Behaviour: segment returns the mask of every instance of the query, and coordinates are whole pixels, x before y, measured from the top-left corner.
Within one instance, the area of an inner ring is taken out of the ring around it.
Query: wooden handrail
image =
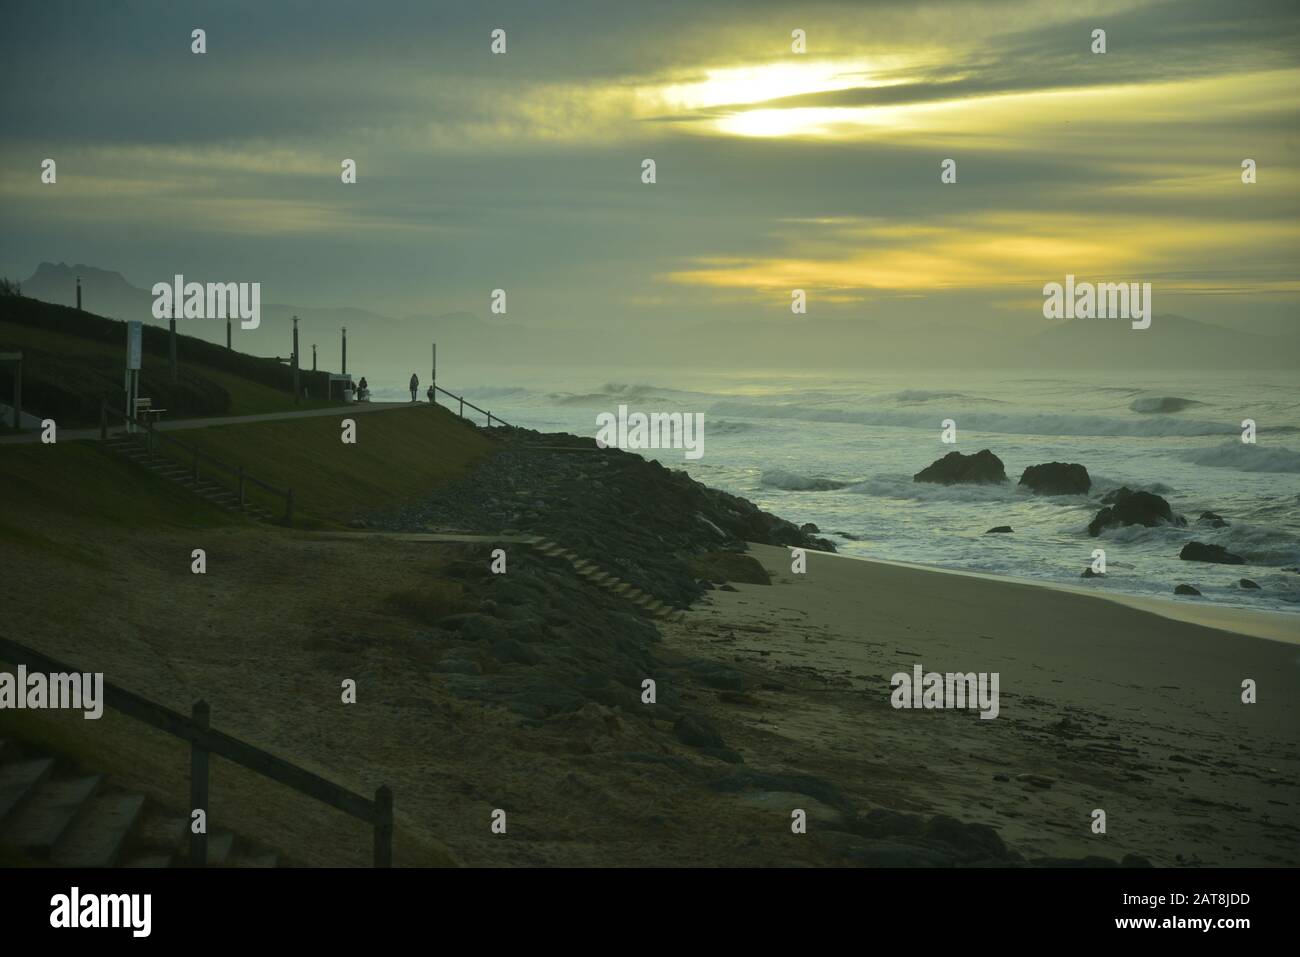
[[[106,401],[101,401],[101,438],[107,438],[107,418],[109,413],[146,430],[151,449],[155,438],[171,443],[194,458],[194,475],[197,482],[198,462],[200,458],[236,478],[240,503],[243,504],[243,482],[250,482],[285,500],[285,523],[292,525],[293,507],[293,489],[281,489],[244,471],[242,465],[232,466],[203,451],[196,446],[191,446],[160,431],[147,421],[142,421],[108,405]]]
[[[206,810],[207,782],[206,756],[215,754],[353,816],[373,826],[375,830],[375,866],[391,867],[392,807],[391,790],[382,785],[371,800],[243,741],[208,727],[208,708],[205,702],[196,702],[192,716],[187,716],[104,681],[103,688],[104,704],[157,729],[189,742],[198,761],[192,760],[191,793],[203,797],[195,806]],[[47,674],[78,673],[82,671],[0,635],[0,658]],[[206,841],[194,843],[202,845],[196,855],[206,857]]]

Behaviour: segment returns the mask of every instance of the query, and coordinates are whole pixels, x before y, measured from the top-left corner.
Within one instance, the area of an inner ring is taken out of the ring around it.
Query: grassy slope
[[[58,357],[58,374],[70,390],[76,391],[81,385],[77,380],[79,370],[87,363],[111,363],[116,370],[124,364],[124,348],[86,339],[45,328],[0,321],[0,341],[6,349],[43,353]],[[223,388],[230,396],[229,408],[211,413],[215,415],[242,415],[315,408],[341,404],[318,399],[305,400],[295,407],[291,394],[228,372],[189,362],[184,364],[191,371]],[[144,372],[158,378],[169,376],[169,362],[165,359],[147,354],[142,359]],[[29,360],[25,374],[29,387],[33,363]]]
[[[212,506],[180,487],[89,442],[0,446],[0,552],[8,569],[38,564],[55,572],[41,575],[41,588],[51,595],[75,599],[59,582],[83,580],[87,574],[110,581],[113,566],[100,542],[128,539],[147,552],[157,535],[181,529],[214,529],[246,524],[244,520]],[[491,450],[492,442],[445,410],[425,406],[356,416],[357,445],[341,443],[340,420],[333,416],[219,427],[176,433],[226,461],[243,463],[250,473],[295,490],[300,516],[334,522],[418,496],[437,483],[459,475]],[[8,713],[0,714],[0,736],[10,736],[78,760],[133,786],[145,787],[170,804],[183,799],[186,753],[181,743],[129,719],[109,713],[92,728],[77,715]],[[227,794],[231,821],[262,813],[280,821],[291,854],[326,833],[349,848],[367,846],[369,831],[362,824],[249,772],[216,761],[214,788]],[[423,866],[452,863],[444,849],[409,833],[399,824],[395,843],[399,863]],[[267,537],[269,545],[285,532],[268,526],[252,526],[247,533]],[[348,583],[309,579],[303,587],[341,591]],[[64,630],[57,600],[49,606],[48,628]],[[0,868],[24,863],[0,852]],[[126,619],[137,609],[129,600],[120,606]],[[13,635],[41,647],[40,635]],[[146,630],[149,622],[127,622]]]
[[[246,473],[283,489],[292,488],[295,496],[295,512],[308,527],[315,522],[345,522],[361,514],[414,498],[434,485],[458,477],[490,451],[493,442],[443,408],[426,406],[356,415],[356,444],[343,445],[341,422],[350,416],[341,408],[338,418],[331,416],[220,426],[174,433],[176,438],[232,465],[243,465]],[[279,510],[281,499],[262,497],[264,504]],[[184,453],[170,445],[164,448],[184,462]],[[250,496],[266,496],[250,485]]]

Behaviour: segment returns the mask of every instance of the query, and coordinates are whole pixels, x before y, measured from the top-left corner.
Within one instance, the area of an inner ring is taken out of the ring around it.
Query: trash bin
[[[345,402],[350,403],[354,401],[354,390],[350,388],[345,388],[343,391],[343,397]]]

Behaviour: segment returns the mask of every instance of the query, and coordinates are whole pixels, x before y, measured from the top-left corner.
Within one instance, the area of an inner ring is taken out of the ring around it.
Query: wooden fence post
[[[207,866],[208,830],[211,823],[208,817],[209,789],[209,753],[197,742],[192,742],[191,751],[190,812],[188,824],[190,828],[189,845],[191,866],[198,867]],[[193,703],[191,719],[194,727],[205,732],[209,728],[210,716],[209,705],[203,700]],[[202,810],[204,814],[204,833],[194,833],[193,810]]]
[[[463,397],[459,397],[459,403],[460,401],[459,409],[459,413],[460,417],[464,418],[464,401]]]
[[[387,868],[392,866],[392,848],[393,826],[392,795],[391,790],[386,786],[380,786],[375,794],[374,855],[374,866]]]

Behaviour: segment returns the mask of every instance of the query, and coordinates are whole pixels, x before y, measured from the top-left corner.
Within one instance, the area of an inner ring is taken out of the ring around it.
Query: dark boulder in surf
[[[983,484],[1003,482],[1007,479],[1002,461],[987,448],[972,455],[966,455],[955,450],[914,475],[914,481],[941,484]]]
[[[1174,592],[1176,595],[1195,596],[1201,596],[1201,592],[1191,585],[1183,583],[1175,587]]]
[[[1100,510],[1088,526],[1089,536],[1097,537],[1102,530],[1117,525],[1141,525],[1145,527],[1153,527],[1163,524],[1185,525],[1185,520],[1174,516],[1168,502],[1160,496],[1153,493],[1141,491],[1134,492],[1125,487],[1108,494],[1101,501],[1113,503]]]
[[[1019,484],[1030,488],[1035,494],[1044,495],[1086,494],[1091,489],[1091,480],[1086,468],[1083,464],[1052,462],[1028,467],[1022,473]]]
[[[1180,552],[1179,558],[1183,560],[1238,565],[1246,564],[1245,559],[1229,552],[1223,546],[1192,541],[1186,544]]]

